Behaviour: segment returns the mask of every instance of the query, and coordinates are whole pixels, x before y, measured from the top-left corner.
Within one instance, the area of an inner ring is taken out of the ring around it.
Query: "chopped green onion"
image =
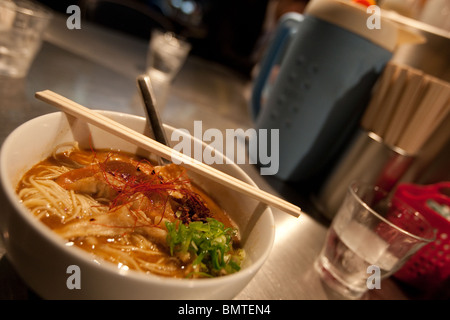
[[[204,276],[217,276],[223,273],[227,274],[235,272],[240,269],[240,264],[243,258],[243,250],[233,250],[233,243],[232,239],[237,231],[232,228],[225,228],[224,224],[213,218],[208,218],[206,222],[199,222],[201,221],[192,222],[187,225],[175,222],[166,222],[166,226],[168,231],[167,240],[172,257],[176,253],[190,253],[194,255],[193,264],[200,267],[200,271],[193,274]]]

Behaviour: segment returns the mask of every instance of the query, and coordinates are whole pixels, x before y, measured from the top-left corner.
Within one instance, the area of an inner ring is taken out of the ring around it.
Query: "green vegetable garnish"
[[[238,271],[243,257],[243,250],[234,250],[232,238],[237,231],[232,228],[225,228],[224,224],[213,218],[207,218],[207,222],[190,222],[187,226],[182,223],[170,222],[166,222],[166,226],[168,231],[167,240],[170,250],[172,256],[176,253],[184,254],[189,253],[194,255],[193,265],[198,266],[196,275],[201,276],[213,277],[218,275],[232,273]]]

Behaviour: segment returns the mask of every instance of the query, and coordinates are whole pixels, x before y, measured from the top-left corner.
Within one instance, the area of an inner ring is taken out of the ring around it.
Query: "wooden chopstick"
[[[384,137],[387,144],[393,146],[397,145],[400,136],[407,126],[409,121],[411,120],[420,102],[420,98],[424,93],[426,85],[426,81],[423,72],[416,69],[410,68],[408,75],[408,79],[403,93],[398,102],[398,105],[386,130]]]
[[[427,77],[429,85],[425,94],[412,118],[400,138],[397,145],[409,153],[414,155],[417,154],[435,130],[450,111],[450,85],[447,83],[431,77]]]
[[[383,100],[382,106],[382,110],[379,110],[375,122],[373,132],[377,134],[382,137],[384,137],[393,113],[394,113],[398,105],[398,102],[402,94],[404,89],[407,76],[407,69],[399,67],[397,67],[393,81],[386,95]]]
[[[362,127],[369,131],[374,131],[377,124],[376,123],[378,116],[382,109],[383,102],[386,97],[390,87],[395,78],[399,66],[391,62],[389,62],[384,69],[382,74],[374,87],[371,99],[363,116],[361,122]]]
[[[406,65],[400,65],[390,61],[386,66],[382,74],[374,87],[371,99],[361,120],[361,126],[367,130],[375,133],[382,138],[387,145],[399,147],[411,155],[416,155],[424,145],[449,111],[449,103],[450,87],[449,83],[428,75],[421,71]]]
[[[100,128],[159,156],[169,160],[175,160],[180,161],[183,166],[192,171],[209,178],[223,185],[268,205],[290,214],[295,217],[299,217],[302,209],[290,203],[271,194],[211,167],[158,142],[123,125],[104,116],[58,94],[49,90],[36,92],[36,98],[56,107],[69,114]]]

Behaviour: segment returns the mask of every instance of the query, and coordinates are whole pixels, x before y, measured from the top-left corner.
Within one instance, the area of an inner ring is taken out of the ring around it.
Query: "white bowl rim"
[[[105,262],[101,263],[95,262],[94,256],[77,247],[68,247],[64,239],[58,236],[42,223],[33,218],[27,208],[20,203],[14,189],[10,184],[6,175],[0,174],[1,183],[9,202],[13,205],[15,212],[20,214],[28,223],[32,228],[36,230],[48,241],[55,245],[69,255],[72,255],[89,265],[93,267],[98,268],[116,276],[124,276],[128,277],[132,280],[150,284],[150,283],[161,284],[168,286],[189,288],[190,287],[209,287],[212,285],[219,285],[230,280],[237,281],[246,278],[248,274],[255,274],[264,263],[270,254],[273,247],[275,235],[275,226],[273,214],[270,207],[266,207],[265,215],[269,215],[270,221],[274,231],[271,233],[270,246],[264,251],[264,255],[259,256],[256,260],[251,261],[250,265],[232,274],[221,277],[194,279],[170,278],[149,273],[145,273],[133,270],[120,270],[114,264]],[[4,170],[6,159],[5,149],[7,149],[12,142],[14,135],[18,134],[25,127],[33,124],[47,118],[51,120],[55,119],[65,113],[59,111],[42,115],[29,120],[19,126],[10,133],[4,141],[0,150],[0,173]],[[98,110],[101,114],[132,118],[139,121],[146,121],[145,117],[135,115],[116,111]],[[257,187],[254,181],[236,164],[232,162],[239,173],[248,180],[248,182]],[[163,124],[166,128],[174,130],[175,128],[169,125]],[[192,136],[193,141],[205,143]]]

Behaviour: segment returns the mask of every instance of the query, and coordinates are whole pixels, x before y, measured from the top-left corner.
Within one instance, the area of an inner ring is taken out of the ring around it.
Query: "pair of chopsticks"
[[[373,91],[372,97],[361,121],[361,126],[367,130],[373,132],[382,138],[386,144],[400,148],[412,155],[416,155],[450,112],[450,84],[435,77],[430,76],[419,70],[404,65],[400,65],[390,62],[386,66]]]
[[[275,208],[279,209],[296,217],[300,216],[301,212],[300,208],[267,192],[246,183],[234,177],[228,175],[216,169],[179,152],[129,128],[81,105],[58,94],[49,90],[36,92],[36,98],[56,107],[67,113],[102,129],[159,156],[168,160],[177,160],[187,169],[209,178],[227,187]]]

